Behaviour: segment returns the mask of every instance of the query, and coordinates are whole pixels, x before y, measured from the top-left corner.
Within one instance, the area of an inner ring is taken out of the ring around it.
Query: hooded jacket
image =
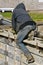
[[[18,32],[26,26],[28,25],[32,25],[33,26],[34,25],[35,26],[34,29],[36,28],[36,23],[35,23],[27,12],[23,3],[20,3],[20,5],[19,3],[13,11],[12,18],[12,26],[15,31]]]

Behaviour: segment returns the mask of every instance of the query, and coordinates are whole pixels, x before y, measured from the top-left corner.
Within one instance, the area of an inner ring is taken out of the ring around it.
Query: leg
[[[17,44],[23,52],[26,57],[27,57],[28,61],[29,62],[33,62],[34,61],[33,57],[30,52],[25,46],[23,43],[24,38],[26,37],[28,33],[32,30],[32,26],[26,26],[26,27],[22,29],[22,30],[18,32],[17,37]]]

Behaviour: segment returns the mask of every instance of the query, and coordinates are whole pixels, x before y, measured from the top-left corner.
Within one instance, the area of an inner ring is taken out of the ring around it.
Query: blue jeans
[[[17,37],[17,44],[23,52],[24,54],[28,59],[29,61],[32,57],[32,56],[30,52],[23,43],[23,41],[25,38],[30,32],[31,31],[33,30],[33,27],[29,25],[23,28],[23,29],[18,32]]]

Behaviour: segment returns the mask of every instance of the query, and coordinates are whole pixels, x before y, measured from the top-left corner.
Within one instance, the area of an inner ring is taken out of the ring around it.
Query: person
[[[15,31],[16,31],[17,35],[17,41],[16,42],[17,44],[23,52],[26,57],[27,57],[28,63],[34,62],[34,59],[32,55],[28,49],[26,47],[23,42],[24,39],[27,38],[28,34],[30,34],[30,32],[35,30],[36,28],[36,23],[35,23],[27,12],[25,8],[25,5],[22,3],[20,3],[20,5],[19,3],[13,11],[12,18],[12,26]]]

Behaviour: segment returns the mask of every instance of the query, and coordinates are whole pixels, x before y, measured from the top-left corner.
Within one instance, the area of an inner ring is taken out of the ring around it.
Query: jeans
[[[30,32],[31,30],[32,32],[33,28],[31,25],[29,25],[23,28],[23,29],[18,32],[17,37],[17,42],[16,42],[19,47],[23,52],[24,54],[28,59],[28,60],[32,58],[32,56],[30,52],[23,43],[23,41],[25,38]]]

